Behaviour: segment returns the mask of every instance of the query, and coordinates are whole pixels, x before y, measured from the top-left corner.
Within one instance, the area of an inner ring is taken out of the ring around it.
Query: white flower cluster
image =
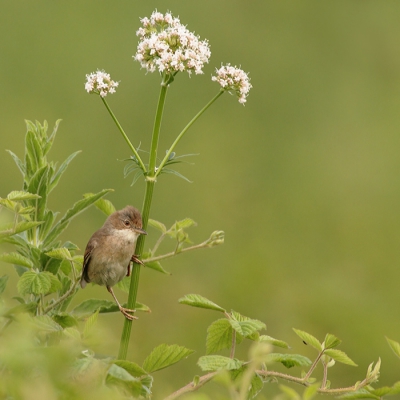
[[[137,35],[140,39],[134,59],[140,62],[141,66],[151,72],[158,70],[161,73],[165,72],[171,75],[179,71],[187,71],[189,75],[193,72],[196,74],[203,74],[204,63],[208,63],[211,53],[207,39],[203,41],[197,36],[191,32],[180,22],[179,18],[174,17],[169,13],[163,14],[154,10],[150,18],[141,18],[142,27],[137,31]]]
[[[85,84],[85,90],[89,93],[94,93],[98,94],[102,97],[105,97],[109,93],[114,93],[117,86],[118,88],[119,83],[111,80],[110,75],[104,71],[98,70],[96,72],[86,75],[87,80]]]
[[[244,104],[249,92],[252,87],[248,74],[241,69],[228,64],[225,66],[221,66],[221,68],[216,70],[216,76],[212,76],[212,81],[216,81],[221,85],[222,89],[231,93],[231,94],[235,93],[238,97],[239,103]]]

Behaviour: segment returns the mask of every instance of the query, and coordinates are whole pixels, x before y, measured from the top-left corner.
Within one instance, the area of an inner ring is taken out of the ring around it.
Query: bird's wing
[[[89,267],[90,262],[93,251],[97,246],[97,240],[93,239],[90,239],[88,243],[85,250],[84,257],[82,273],[80,284],[83,289],[86,285],[86,283],[89,283],[90,281],[88,273]]]

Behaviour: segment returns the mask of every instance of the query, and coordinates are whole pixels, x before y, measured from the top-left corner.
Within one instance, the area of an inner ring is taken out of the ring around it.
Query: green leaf
[[[306,367],[311,365],[312,364],[311,360],[304,356],[296,354],[286,354],[274,353],[270,353],[267,357],[267,361],[270,362],[278,362],[282,363],[285,367],[290,368],[294,366],[299,366]]]
[[[260,393],[264,386],[264,382],[262,378],[256,373],[255,373],[251,381],[249,390],[248,395],[248,399],[254,399]]]
[[[242,367],[243,362],[237,359],[233,358],[226,357],[218,355],[209,355],[200,357],[197,364],[203,371],[207,371],[228,370],[236,370]]]
[[[106,189],[96,194],[92,195],[80,200],[74,204],[72,208],[70,208],[57,224],[53,227],[48,236],[45,242],[45,245],[50,245],[67,227],[71,219],[75,217],[94,203],[99,199],[104,196],[114,189]]]
[[[400,358],[400,344],[397,342],[386,337],[386,339],[390,347],[396,356]]]
[[[154,261],[146,262],[146,260],[142,261],[144,262],[145,266],[156,271],[160,272],[164,274],[171,275],[171,273],[167,271],[162,267],[160,262],[158,261]]]
[[[259,341],[262,342],[266,342],[278,347],[289,349],[290,347],[287,343],[281,340],[276,339],[267,335],[260,335],[259,337]]]
[[[6,150],[11,156],[16,164],[22,175],[23,176],[25,176],[26,173],[25,166],[21,159],[15,154],[11,151],[10,150]]]
[[[113,363],[109,368],[106,380],[107,385],[115,385],[122,388],[130,395],[136,398],[140,396],[147,397],[150,393],[149,389],[143,385],[140,379],[133,377],[124,369]]]
[[[294,332],[302,339],[305,344],[309,344],[310,345],[320,352],[322,351],[322,344],[312,335],[304,331],[303,331],[296,329],[293,328]]]
[[[38,273],[34,271],[28,271],[23,274],[18,282],[17,286],[18,290],[21,295],[30,294],[46,294],[54,292],[61,288],[61,284],[57,278],[52,274],[46,271]]]
[[[232,317],[229,321],[234,330],[241,335],[245,337],[248,337],[261,330],[266,328],[266,324],[258,320],[248,318],[232,310],[231,317]]]
[[[142,367],[141,367],[137,364],[136,363],[125,360],[114,360],[116,361],[112,361],[112,363],[122,368],[128,372],[131,375],[135,377],[140,377],[148,374],[147,373]]]
[[[324,343],[324,348],[326,349],[330,349],[336,347],[341,344],[342,341],[335,336],[331,334],[328,333],[325,338]]]
[[[34,194],[24,191],[12,191],[7,195],[7,199],[13,201],[20,201],[24,200],[37,199],[41,197],[36,194]]]
[[[175,222],[176,223],[172,226],[171,230],[175,230],[177,231],[179,230],[188,228],[192,226],[197,226],[197,223],[193,220],[189,218],[188,218],[183,219],[183,220]]]
[[[353,366],[357,366],[343,351],[335,349],[329,349],[324,351],[324,354],[327,355],[332,358],[336,361],[349,365]]]
[[[226,312],[226,310],[204,297],[200,295],[194,294],[188,294],[178,300],[180,304],[185,304],[190,306],[202,308],[209,309],[222,312]]]
[[[6,287],[7,283],[9,277],[7,275],[3,275],[0,279],[0,296],[3,293]]]
[[[72,316],[68,313],[59,313],[57,314],[52,316],[53,320],[62,327],[65,328],[76,326],[78,325],[78,320]]]
[[[373,399],[380,400],[381,398],[371,393],[365,389],[361,389],[354,392],[345,394],[340,396],[340,399],[352,400],[361,399]]]
[[[43,316],[37,316],[32,318],[32,321],[35,328],[43,332],[49,333],[62,331],[63,329],[61,326],[50,317],[46,315],[41,315]]]
[[[182,346],[174,345],[161,344],[155,348],[145,360],[143,364],[143,369],[150,373],[157,371],[165,368],[170,366],[187,357],[195,351],[186,348]]]
[[[34,266],[33,262],[31,260],[24,256],[18,253],[14,252],[10,253],[4,253],[0,255],[0,260],[4,262],[10,263],[12,264],[24,266],[28,268],[33,268]]]
[[[315,396],[318,392],[320,385],[319,383],[308,386],[304,391],[303,396],[303,400],[310,400],[315,397]]]
[[[29,160],[31,171],[35,171],[43,167],[44,162],[42,149],[39,141],[36,136],[36,134],[32,131],[28,130],[25,140],[26,152],[27,156]]]
[[[62,248],[55,248],[50,251],[45,253],[49,257],[61,260],[70,260],[73,258],[72,257],[68,249],[64,247],[60,247]]]
[[[209,326],[207,330],[206,349],[206,354],[211,354],[223,349],[227,349],[231,348],[232,344],[232,339],[233,329],[230,323],[227,319],[223,318],[215,321]]]
[[[55,213],[50,210],[46,210],[45,215],[44,213],[43,219],[44,223],[40,226],[39,231],[39,240],[44,241],[47,235],[51,229],[53,225],[55,218],[55,216],[59,213]]]
[[[80,151],[75,151],[77,152],[72,153],[60,166],[56,173],[51,177],[50,182],[49,189],[49,193],[56,187],[63,173],[64,173],[68,166],[70,162],[74,159],[76,155],[80,153]]]
[[[148,220],[148,225],[149,225],[156,229],[160,231],[164,234],[167,232],[166,226],[162,223],[158,221],[151,219]]]
[[[99,312],[98,310],[94,313],[86,320],[85,325],[83,331],[83,335],[84,337],[88,337],[92,331],[95,324],[96,324],[98,317]]]
[[[88,299],[83,302],[73,309],[72,314],[91,314],[97,311],[102,313],[119,311],[118,307],[114,301],[95,299]]]
[[[116,210],[116,209],[112,202],[106,199],[101,198],[95,202],[94,205],[101,211],[106,215],[108,216],[117,211]],[[88,193],[84,194],[85,199],[86,198],[95,195],[92,193]]]
[[[35,173],[32,178],[29,184],[28,188],[28,192],[37,194],[41,197],[30,202],[32,206],[36,207],[37,211],[37,220],[41,221],[44,219],[44,215],[46,208],[48,191],[49,171],[49,166],[44,166]]]
[[[292,388],[282,384],[280,385],[279,386],[280,390],[285,394],[288,399],[293,400],[301,400],[301,398],[299,394]]]

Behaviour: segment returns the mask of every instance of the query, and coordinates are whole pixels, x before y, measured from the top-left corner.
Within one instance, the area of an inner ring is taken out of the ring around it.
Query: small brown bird
[[[114,293],[112,287],[126,276],[130,276],[130,265],[131,261],[138,263],[143,264],[134,253],[135,251],[137,239],[140,234],[148,234],[142,228],[142,220],[140,212],[135,208],[131,206],[127,206],[123,209],[115,212],[108,217],[103,226],[92,235],[86,247],[84,258],[82,275],[80,283],[83,289],[87,283],[93,282],[99,285],[105,285],[107,289],[113,297],[122,313],[127,319],[132,320],[138,318],[132,315],[135,311],[121,306]]]

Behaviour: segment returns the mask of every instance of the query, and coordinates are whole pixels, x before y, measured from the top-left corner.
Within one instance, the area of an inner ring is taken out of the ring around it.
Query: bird
[[[90,282],[106,287],[114,299],[121,313],[130,321],[138,318],[132,314],[136,311],[122,306],[119,302],[113,291],[112,287],[126,276],[130,276],[130,265],[131,261],[144,265],[135,252],[136,245],[139,235],[147,235],[147,233],[142,227],[142,217],[139,211],[134,207],[129,205],[124,208],[113,213],[107,218],[103,226],[92,235],[87,244],[84,255],[82,274],[80,284],[82,289]]]

